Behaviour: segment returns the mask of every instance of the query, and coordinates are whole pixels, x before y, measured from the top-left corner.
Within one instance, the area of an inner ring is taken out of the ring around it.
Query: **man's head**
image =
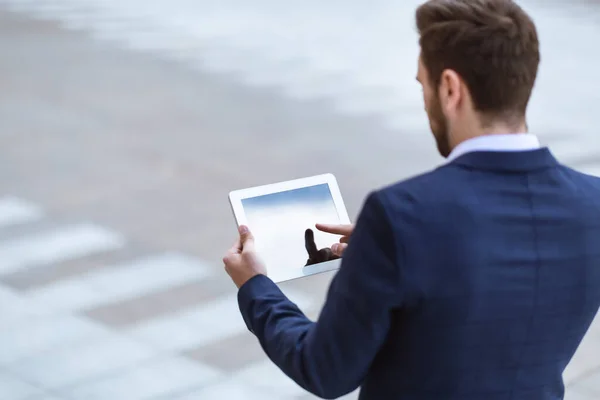
[[[537,74],[540,59],[538,38],[536,28],[530,17],[512,0],[429,0],[418,8],[416,15],[421,51],[417,78],[423,87],[425,106],[440,153],[446,158],[454,146],[466,139],[483,134],[521,132],[526,129],[525,114]]]

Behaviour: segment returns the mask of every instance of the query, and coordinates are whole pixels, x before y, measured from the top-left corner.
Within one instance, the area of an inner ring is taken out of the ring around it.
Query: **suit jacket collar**
[[[556,167],[560,164],[547,147],[537,149],[520,151],[475,151],[466,153],[451,161],[448,165],[454,165],[472,169],[487,170],[501,172],[528,172],[541,169]]]
[[[448,157],[447,161],[451,161],[467,153],[475,151],[518,151],[531,150],[540,148],[540,144],[539,140],[535,135],[527,133],[513,133],[511,134],[494,134],[478,136],[464,141],[456,146]]]

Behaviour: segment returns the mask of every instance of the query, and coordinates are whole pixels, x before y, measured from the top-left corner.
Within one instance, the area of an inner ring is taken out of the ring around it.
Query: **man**
[[[322,398],[335,398],[361,387],[360,399],[554,400],[564,398],[562,374],[589,327],[600,305],[600,179],[576,172],[561,164],[527,132],[526,110],[538,71],[539,47],[535,24],[517,4],[508,0],[430,0],[415,13],[421,48],[418,75],[431,128],[439,150],[448,163],[430,172],[371,193],[366,200],[343,254],[341,267],[332,282],[319,321],[312,322],[264,275],[267,271],[254,250],[253,238],[247,227],[240,227],[240,238],[224,259],[226,269],[239,288],[239,306],[244,319],[272,361],[299,385]]]

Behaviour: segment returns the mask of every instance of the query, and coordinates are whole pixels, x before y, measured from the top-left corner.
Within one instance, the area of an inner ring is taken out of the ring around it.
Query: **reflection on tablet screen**
[[[328,184],[321,184],[313,186],[244,199],[242,203],[249,227],[254,234],[257,250],[266,264],[269,275],[277,275],[277,271],[283,269],[298,268],[324,261],[333,255],[327,253],[330,246],[339,240],[337,236],[315,230],[315,223],[338,224],[340,220]],[[310,244],[314,238],[314,246]]]

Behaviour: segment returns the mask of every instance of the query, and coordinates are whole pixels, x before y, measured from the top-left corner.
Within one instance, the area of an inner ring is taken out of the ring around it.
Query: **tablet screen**
[[[276,276],[286,272],[281,269],[302,268],[308,264],[321,262],[315,258],[310,259],[306,244],[306,230],[311,228],[317,250],[327,249],[339,240],[339,236],[317,231],[315,227],[315,223],[334,224],[340,224],[340,219],[329,187],[327,183],[243,199],[242,203],[249,227],[254,234],[256,247],[259,254],[265,262],[270,276]]]

